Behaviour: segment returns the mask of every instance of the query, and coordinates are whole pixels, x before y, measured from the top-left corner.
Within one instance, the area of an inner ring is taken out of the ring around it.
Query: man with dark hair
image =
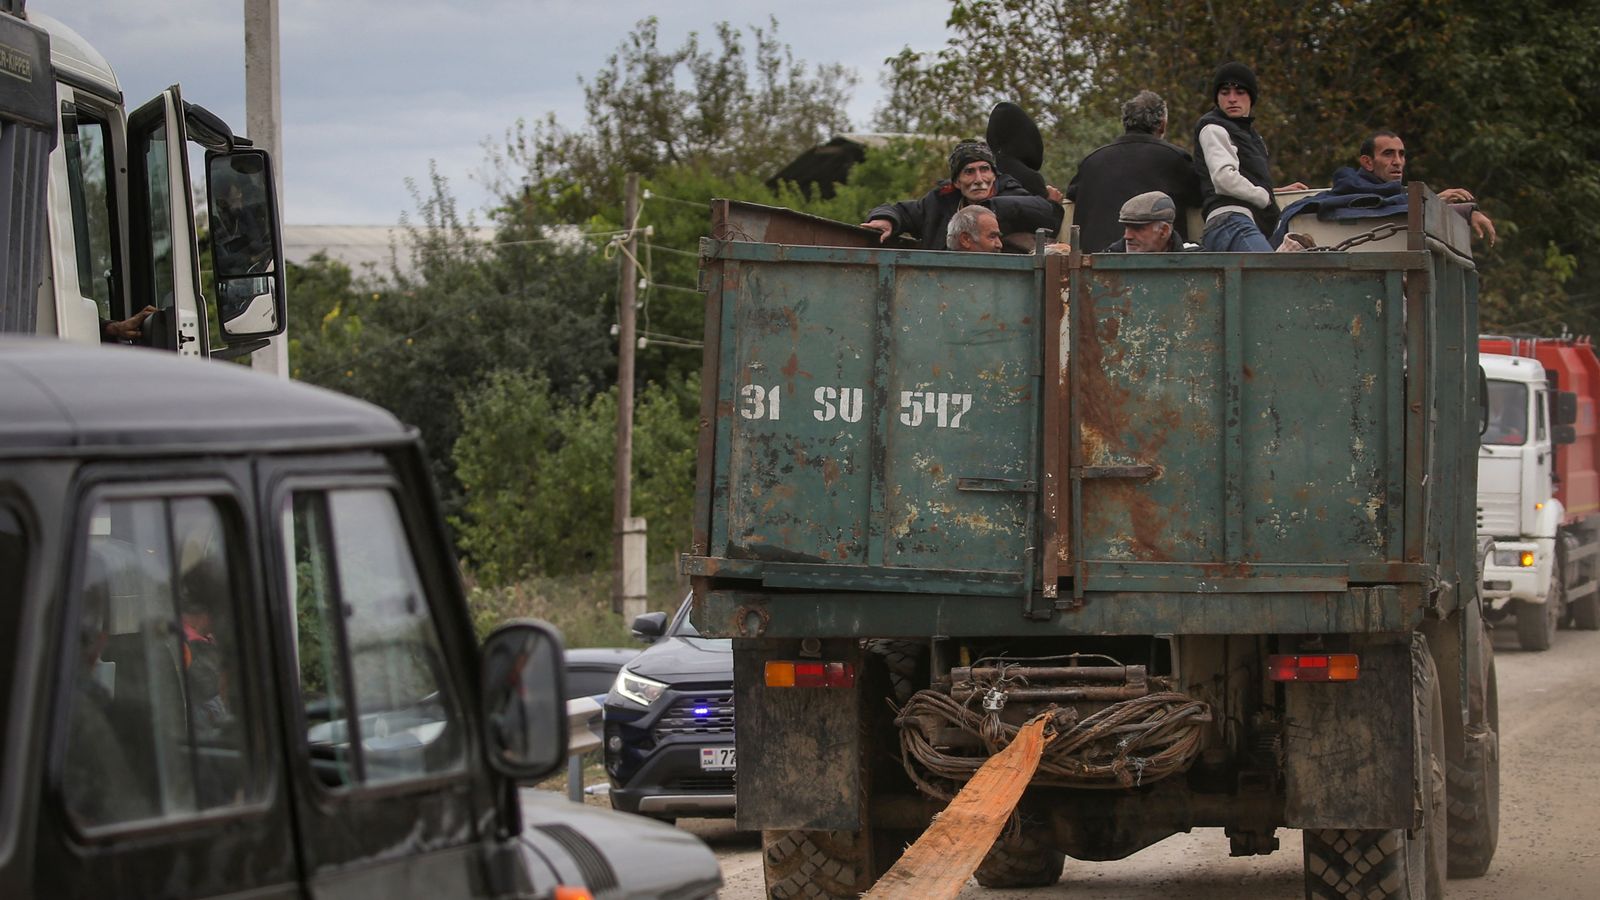
[[[948,223],[957,210],[970,205],[981,205],[993,211],[1003,234],[1032,232],[1041,228],[1054,231],[1061,219],[1061,209],[1049,200],[1030,193],[1014,178],[995,172],[996,158],[986,142],[966,141],[957,145],[949,156],[950,177],[921,198],[882,205],[873,209],[861,226],[878,230],[880,244],[901,233],[919,238],[921,249],[946,249]]]
[[[1273,249],[1266,237],[1275,231],[1279,212],[1270,175],[1270,163],[1266,145],[1253,126],[1259,87],[1253,70],[1240,62],[1230,62],[1220,65],[1213,77],[1211,96],[1216,105],[1197,121],[1195,133],[1195,170],[1200,180],[1205,226],[1201,244],[1211,252],[1269,252]],[[1303,189],[1304,185],[1297,183],[1284,189]]]
[[[1125,134],[1083,158],[1064,195],[1075,203],[1073,222],[1080,230],[1080,246],[1093,251],[1117,240],[1122,230],[1117,218],[1121,205],[1136,195],[1152,191],[1164,192],[1175,205],[1175,227],[1182,238],[1189,210],[1200,205],[1199,183],[1190,153],[1164,139],[1168,123],[1167,105],[1157,93],[1143,90],[1121,106]]]
[[[1322,219],[1347,220],[1397,215],[1408,210],[1409,199],[1404,183],[1406,152],[1403,140],[1393,131],[1377,130],[1360,144],[1357,167],[1343,167],[1334,172],[1330,191],[1298,201],[1286,209],[1278,228],[1279,235],[1286,230],[1290,219],[1304,212],[1316,212]],[[1473,193],[1461,188],[1448,188],[1438,192],[1438,197],[1467,219],[1476,236],[1493,246],[1497,241],[1497,232],[1491,219],[1478,209]]]
[[[968,252],[1001,252],[1003,248],[1002,236],[997,219],[993,212],[982,206],[972,205],[958,210],[952,217],[947,227],[947,250]]]
[[[1407,158],[1403,140],[1394,131],[1380,130],[1370,135],[1361,145],[1358,158],[1359,168],[1357,175],[1364,180],[1379,185],[1389,183],[1403,184]],[[1467,217],[1474,232],[1479,238],[1486,238],[1491,247],[1498,241],[1493,221],[1476,207],[1476,200],[1472,193],[1462,188],[1448,188],[1438,192],[1437,196]],[[1340,178],[1336,172],[1335,181]]]

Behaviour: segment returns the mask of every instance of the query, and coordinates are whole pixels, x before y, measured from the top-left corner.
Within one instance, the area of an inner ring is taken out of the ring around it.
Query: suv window
[[[64,103],[62,125],[79,285],[82,296],[94,301],[103,320],[117,319],[119,307],[113,296],[117,249],[114,242],[115,201],[110,174],[111,147],[108,121],[70,103]]]
[[[427,777],[463,769],[465,741],[432,616],[392,493],[378,488],[294,492],[292,502],[291,581],[297,618],[298,666],[307,724],[306,738],[317,774],[323,783],[335,788]]]
[[[0,640],[16,640],[20,635],[19,628],[22,610],[25,604],[22,594],[25,588],[28,562],[27,533],[17,512],[7,505],[0,504],[0,585],[6,585],[14,596],[7,602],[0,602]],[[15,655],[10,645],[0,645],[5,655],[0,661],[0,698],[9,698],[13,687]],[[7,771],[9,764],[5,754],[11,743],[6,732],[9,722],[0,717],[0,771]],[[9,806],[0,801],[0,812]]]
[[[72,605],[72,684],[61,788],[69,815],[81,827],[190,816],[206,811],[254,803],[263,795],[263,785],[240,675],[238,625],[247,594],[239,592],[234,574],[243,557],[226,524],[232,518],[221,497],[105,499],[96,503],[87,526],[84,575]]]

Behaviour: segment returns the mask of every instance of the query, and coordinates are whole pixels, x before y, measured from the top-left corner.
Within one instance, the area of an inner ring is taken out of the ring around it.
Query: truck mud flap
[[[1411,649],[1408,639],[1360,645],[1361,671],[1358,681],[1337,684],[1293,682],[1284,684],[1286,721],[1283,736],[1285,791],[1284,825],[1304,829],[1352,828],[1369,829],[1412,828],[1415,816],[1413,799],[1415,739]]]

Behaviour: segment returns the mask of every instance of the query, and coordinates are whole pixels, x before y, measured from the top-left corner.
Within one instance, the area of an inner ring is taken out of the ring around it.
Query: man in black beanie
[[[977,203],[993,210],[1003,234],[1030,233],[1039,228],[1054,231],[1063,217],[1061,208],[1045,198],[1032,194],[1013,177],[997,173],[995,155],[985,142],[965,141],[955,147],[949,158],[950,179],[940,182],[922,198],[881,205],[872,210],[862,225],[880,232],[880,244],[903,232],[919,239],[921,249],[946,249],[948,223],[957,210]]]
[[[1265,236],[1274,232],[1279,211],[1274,198],[1266,145],[1254,129],[1252,113],[1259,95],[1255,74],[1241,62],[1227,62],[1218,68],[1211,84],[1215,107],[1200,118],[1196,125],[1194,166],[1201,183],[1202,208],[1205,219],[1202,247],[1213,252],[1269,252],[1273,249]],[[1297,184],[1285,189],[1303,188]]]

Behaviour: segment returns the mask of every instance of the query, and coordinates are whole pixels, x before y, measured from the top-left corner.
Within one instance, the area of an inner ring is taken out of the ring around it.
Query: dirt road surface
[[[1450,881],[1445,889],[1449,900],[1586,900],[1600,896],[1600,774],[1594,771],[1600,756],[1600,632],[1561,631],[1551,651],[1530,654],[1518,650],[1512,628],[1501,628],[1495,638],[1500,693],[1502,769],[1501,833],[1498,852],[1489,873],[1480,879]],[[1173,837],[1119,862],[1091,863],[1069,860],[1061,883],[1049,889],[987,891],[970,881],[961,900],[1071,897],[1080,900],[1220,900],[1303,897],[1300,833],[1280,830],[1281,850],[1267,857],[1228,858],[1228,844],[1220,829],[1205,829]],[[722,860],[726,900],[757,900],[764,897],[759,841],[717,820],[684,820],[683,826],[704,838]]]

